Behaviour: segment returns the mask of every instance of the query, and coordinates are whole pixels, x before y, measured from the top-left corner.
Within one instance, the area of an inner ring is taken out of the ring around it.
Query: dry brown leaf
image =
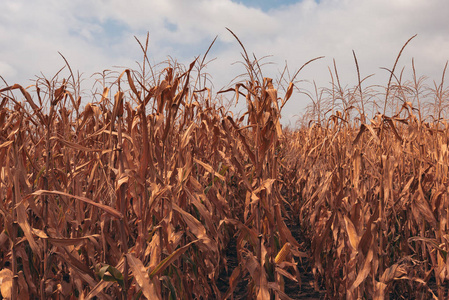
[[[95,234],[81,237],[77,238],[57,238],[49,237],[44,231],[34,228],[31,229],[33,233],[34,234],[40,238],[49,240],[53,245],[60,246],[67,246],[76,245],[84,242],[87,240],[96,239],[100,238],[100,234]]]
[[[17,216],[17,220],[24,233],[27,240],[30,245],[30,246],[33,251],[34,255],[36,255],[40,258],[42,258],[41,249],[37,244],[34,239],[32,232],[32,230],[29,224],[23,201],[21,201],[16,207]]]
[[[259,291],[257,296],[257,300],[263,300],[270,299],[270,295],[268,287],[268,282],[266,277],[265,272],[261,272],[259,284]]]
[[[123,219],[123,214],[113,208],[103,204],[95,202],[85,197],[73,195],[68,194],[68,193],[57,191],[42,190],[38,190],[29,195],[37,196],[46,195],[58,195],[77,199],[84,202],[99,208],[106,212],[112,216],[119,219]]]
[[[12,282],[13,274],[11,270],[7,269],[2,269],[0,272],[0,291],[3,298],[7,299],[11,299],[12,291]]]
[[[5,142],[0,145],[0,148],[5,148],[12,144],[14,142],[12,141],[7,141]]]
[[[157,276],[162,272],[177,259],[193,244],[199,241],[200,240],[195,240],[177,249],[173,252],[167,257],[158,264],[155,268],[150,271],[149,277],[151,280],[156,276]]]
[[[217,172],[215,172],[213,168],[208,164],[201,161],[195,158],[194,157],[194,162],[198,163],[200,165],[207,170],[207,171],[215,176],[221,180],[224,181],[226,180],[224,176],[223,176]]]
[[[289,100],[292,94],[294,86],[293,82],[290,82],[288,87],[287,90],[286,94],[285,94],[282,106]]]
[[[141,288],[144,295],[147,299],[162,299],[155,289],[154,284],[150,278],[146,268],[143,264],[140,259],[137,258],[131,253],[127,254],[128,262],[130,267],[136,281]]]
[[[358,250],[358,246],[359,244],[360,238],[354,225],[350,219],[345,215],[344,216],[344,220],[346,227],[346,231],[348,235],[350,244],[353,250],[356,251]]]
[[[106,153],[110,151],[106,150],[98,149],[93,149],[85,147],[75,143],[68,141],[65,140],[55,136],[56,137],[51,137],[50,140],[56,140],[68,147],[75,149],[79,151],[92,152],[97,152]]]
[[[191,134],[194,129],[196,128],[196,124],[194,123],[192,123],[184,133],[181,139],[181,149],[185,149],[191,138]]]
[[[369,274],[371,270],[371,263],[373,260],[373,252],[372,248],[370,248],[366,257],[365,258],[363,266],[361,270],[359,270],[356,280],[353,283],[350,288],[351,291],[355,290],[367,277]]]

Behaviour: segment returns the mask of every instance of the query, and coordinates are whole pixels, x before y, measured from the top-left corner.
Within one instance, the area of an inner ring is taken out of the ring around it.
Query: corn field
[[[444,86],[444,73],[440,84],[429,87],[413,72],[414,81],[404,82],[394,74],[397,59],[388,84],[380,94],[364,86],[357,65],[358,85],[351,89],[342,89],[335,66],[332,88],[309,94],[312,102],[295,129],[283,128],[280,121],[282,110],[297,88],[295,79],[299,71],[288,79],[274,80],[263,76],[259,61],[250,59],[243,46],[243,61],[247,70],[246,77],[232,88],[213,96],[203,72],[206,55],[185,66],[172,61],[152,67],[147,59],[148,41],[142,47],[144,59],[138,71],[127,69],[120,73],[100,73],[96,83],[102,90],[85,100],[80,94],[80,79],[73,74],[68,63],[69,79],[39,77],[32,86],[6,85],[0,91],[0,272],[1,297],[8,299],[302,299],[305,288],[316,290],[319,299],[447,299],[449,286],[449,172],[448,90]],[[224,98],[246,103],[246,111],[235,117]],[[235,250],[235,257],[229,256],[231,245]]]

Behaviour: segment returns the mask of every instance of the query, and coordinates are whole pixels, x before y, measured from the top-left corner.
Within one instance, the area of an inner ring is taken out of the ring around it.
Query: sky
[[[261,68],[265,77],[278,78],[287,63],[291,75],[308,60],[320,56],[325,57],[310,64],[299,73],[297,87],[301,90],[313,91],[313,81],[320,87],[330,87],[329,67],[333,68],[333,59],[337,64],[340,80],[343,86],[356,86],[357,76],[352,50],[356,53],[362,77],[375,74],[366,81],[367,85],[387,85],[389,73],[382,68],[391,69],[401,48],[410,37],[417,34],[404,51],[398,65],[399,70],[404,68],[405,77],[411,76],[411,59],[414,58],[417,74],[429,76],[429,83],[440,81],[444,66],[449,59],[449,22],[447,16],[449,0],[291,0],[286,1],[274,0],[168,0],[162,1],[146,0],[1,0],[0,7],[2,14],[0,21],[0,74],[9,85],[16,83],[27,86],[33,83],[32,79],[42,74],[51,79],[65,63],[58,51],[67,59],[73,70],[81,72],[86,80],[83,89],[89,91],[93,88],[90,76],[105,69],[122,71],[117,66],[138,69],[137,62],[142,62],[142,52],[135,37],[143,42],[149,32],[149,60],[155,65],[170,57],[183,64],[187,65],[197,57],[204,54],[215,37],[219,36],[207,57],[212,60],[205,69],[211,76],[213,94],[228,86],[234,77],[244,72],[244,67],[240,64],[242,48],[226,28],[231,29],[241,40],[249,54],[260,58],[269,56],[262,61],[268,63]],[[282,111],[282,124],[293,124],[311,100],[296,91]],[[6,83],[0,82],[0,87],[4,87]]]

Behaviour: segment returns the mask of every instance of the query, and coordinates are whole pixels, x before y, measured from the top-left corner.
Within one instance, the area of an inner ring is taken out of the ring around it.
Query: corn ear
[[[284,261],[287,255],[290,253],[291,247],[290,243],[286,242],[279,252],[275,258],[275,263],[278,264]]]

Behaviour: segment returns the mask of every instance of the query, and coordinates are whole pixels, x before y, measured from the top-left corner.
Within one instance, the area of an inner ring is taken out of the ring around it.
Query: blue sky
[[[267,12],[270,10],[277,9],[283,6],[288,6],[296,3],[300,1],[290,0],[242,0],[240,1],[236,0],[235,3],[241,3],[246,6],[251,7],[257,8]]]
[[[287,62],[292,73],[312,57],[325,56],[325,58],[310,65],[301,72],[298,87],[302,90],[313,90],[313,80],[320,87],[329,87],[330,78],[328,69],[336,59],[342,86],[354,87],[357,80],[352,51],[356,50],[362,77],[375,73],[366,83],[386,86],[387,74],[381,67],[391,68],[402,45],[414,34],[418,34],[403,53],[398,68],[404,67],[404,77],[410,76],[410,58],[414,57],[418,75],[427,75],[432,80],[440,81],[444,65],[449,58],[449,27],[447,22],[448,0],[340,0],[264,1],[248,0],[243,1],[219,0],[129,0],[1,0],[0,36],[2,40],[0,51],[0,75],[10,84],[19,83],[25,86],[32,84],[31,80],[42,73],[50,78],[65,64],[58,52],[62,53],[70,63],[72,68],[83,73],[86,80],[83,89],[90,91],[92,84],[90,76],[105,69],[120,70],[119,66],[137,69],[136,61],[142,61],[142,54],[134,36],[144,41],[147,31],[150,35],[150,59],[155,64],[172,57],[181,63],[188,65],[196,56],[204,54],[212,40],[219,36],[209,55],[213,60],[205,70],[212,76],[213,92],[225,88],[234,77],[244,71],[243,66],[234,63],[241,59],[239,45],[225,27],[232,29],[244,44],[249,53],[254,53],[258,58],[270,55],[265,61],[272,63],[263,68],[265,77],[277,78]],[[296,92],[283,111],[283,124],[292,124],[310,100]],[[0,88],[6,85],[0,80]]]

